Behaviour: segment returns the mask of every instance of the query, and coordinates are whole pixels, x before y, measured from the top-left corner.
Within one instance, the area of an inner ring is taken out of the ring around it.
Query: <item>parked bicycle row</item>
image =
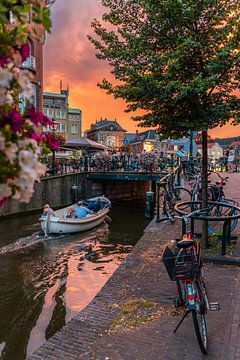
[[[170,158],[161,157],[154,153],[143,153],[138,155],[134,155],[131,153],[123,153],[119,154],[115,153],[111,155],[102,153],[104,154],[95,154],[81,157],[77,159],[56,159],[53,163],[52,159],[46,162],[47,169],[46,175],[72,173],[82,171],[98,171],[98,172],[115,171],[151,172],[160,172],[165,171],[172,167],[176,166],[179,160],[176,156],[168,157]]]

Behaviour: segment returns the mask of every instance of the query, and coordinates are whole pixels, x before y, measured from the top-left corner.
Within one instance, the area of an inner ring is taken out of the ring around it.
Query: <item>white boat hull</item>
[[[101,224],[104,220],[109,211],[109,208],[105,208],[101,210],[96,214],[88,215],[87,217],[79,219],[62,217],[60,216],[43,216],[40,218],[41,226],[42,230],[47,234],[65,234],[73,233],[82,232],[93,229],[95,227]],[[61,210],[61,215],[64,209],[65,210],[69,209],[69,207]],[[56,211],[56,215],[58,215],[58,211]]]

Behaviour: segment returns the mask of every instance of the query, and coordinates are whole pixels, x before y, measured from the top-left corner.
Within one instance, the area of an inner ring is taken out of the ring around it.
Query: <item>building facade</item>
[[[207,143],[207,151],[209,160],[211,160],[215,161],[222,157],[224,153],[223,148],[218,142],[212,141]],[[202,144],[198,144],[198,150],[201,155],[202,155]]]
[[[54,121],[54,125],[53,128],[46,127],[43,131],[53,131],[56,133],[61,135],[67,140],[79,138],[81,136],[82,126],[82,113],[80,109],[75,109],[69,108],[69,89],[65,90],[61,89],[59,93],[55,93],[43,92],[43,111],[46,116]]]
[[[102,144],[111,149],[118,149],[122,147],[124,143],[123,143],[126,132],[116,120],[117,119],[113,120],[102,119],[98,120],[97,120],[95,124],[92,124],[90,130],[87,131],[87,137],[92,140]]]
[[[149,130],[139,133],[137,130],[135,135],[129,142],[130,150],[135,154],[139,154],[143,152],[143,151],[148,152],[155,150],[158,145],[158,141],[159,137],[157,133],[153,130]]]
[[[45,42],[45,32],[42,26],[32,22],[32,16],[31,11],[28,15],[28,19],[29,25],[33,31],[33,35],[28,39],[28,43],[30,51],[30,55],[20,66],[21,69],[25,69],[29,71],[31,75],[32,91],[32,103],[38,111],[43,111],[43,50],[43,46]],[[20,94],[20,101],[19,106],[21,111],[23,112],[27,104],[27,101],[23,94]],[[12,26],[16,26],[16,20],[10,12],[9,22]]]

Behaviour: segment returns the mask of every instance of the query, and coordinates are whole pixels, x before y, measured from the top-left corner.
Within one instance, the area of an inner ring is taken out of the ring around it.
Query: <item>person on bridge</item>
[[[87,207],[83,206],[83,202],[82,201],[78,201],[77,206],[74,212],[75,219],[76,218],[82,218],[86,217],[87,214],[93,214],[93,211],[89,210]]]

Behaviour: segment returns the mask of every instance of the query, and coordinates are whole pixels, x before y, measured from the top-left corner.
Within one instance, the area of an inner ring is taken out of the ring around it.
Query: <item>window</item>
[[[62,105],[63,102],[62,99],[55,99],[54,103],[58,105]]]
[[[52,105],[53,103],[53,99],[48,98],[44,98],[44,105]]]
[[[62,123],[61,126],[61,132],[65,133],[66,132],[66,128],[65,123]]]
[[[66,118],[66,112],[67,111],[63,110],[61,112],[61,118],[64,119]]]
[[[48,116],[48,108],[47,110],[45,107],[43,111],[45,116]]]
[[[58,109],[57,108],[55,112],[56,118],[60,118],[60,110]]]
[[[19,96],[19,107],[20,113],[22,113],[23,114],[25,110],[26,106],[27,100],[23,93],[20,93]]]
[[[49,117],[53,117],[53,109],[49,109]]]
[[[78,124],[72,124],[71,127],[71,133],[75,134],[78,133]]]
[[[35,108],[37,108],[37,84],[33,83],[32,84],[32,103]]]

